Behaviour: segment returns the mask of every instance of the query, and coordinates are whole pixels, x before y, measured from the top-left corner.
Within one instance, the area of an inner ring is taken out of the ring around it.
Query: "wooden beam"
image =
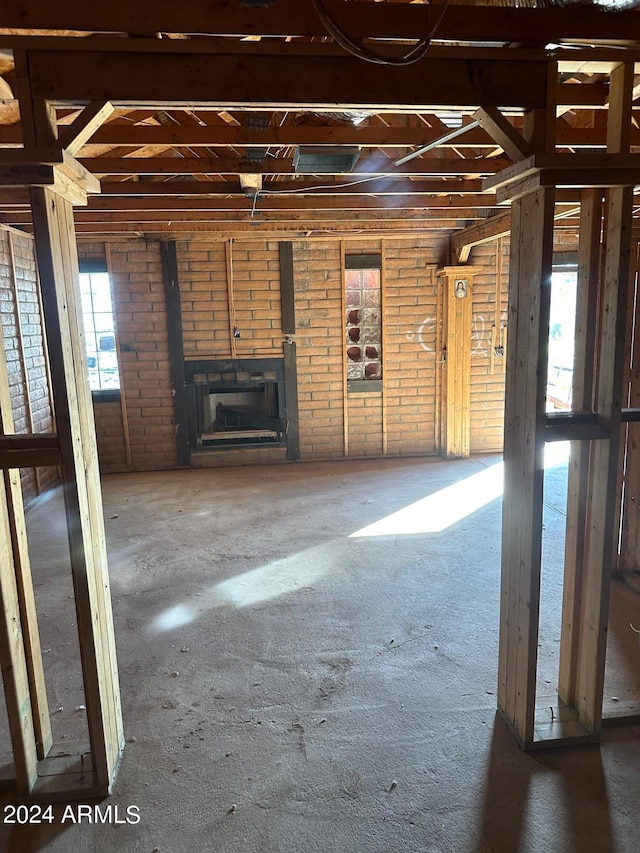
[[[357,186],[345,187],[340,181],[330,182],[331,186],[329,190],[314,192],[314,188],[326,185],[321,177],[310,180],[265,180],[263,187],[265,191],[274,190],[290,191],[301,190],[303,195],[350,195],[352,191],[360,191],[356,194],[393,194],[397,192],[430,194],[445,193],[459,194],[463,193],[478,194],[482,191],[481,180],[453,180],[445,182],[438,180],[410,180],[405,176],[396,176],[381,178],[373,174],[369,180],[360,175]],[[130,196],[139,197],[152,196],[169,197],[202,196],[206,197],[224,195],[241,191],[239,181],[215,181],[172,180],[166,181],[106,181],[101,183],[103,196]],[[486,202],[491,203],[492,195],[484,195]]]
[[[257,171],[266,176],[271,175],[296,174],[293,158],[268,158],[258,164],[254,161],[238,157],[130,157],[95,157],[83,158],[79,161],[90,173],[97,174],[151,175],[191,175],[195,174],[222,175],[253,174]],[[360,176],[388,176],[399,177],[419,176],[493,175],[507,167],[508,161],[501,159],[470,160],[447,158],[419,158],[398,166],[390,159],[380,155],[361,158],[354,168],[334,169],[331,175]],[[4,149],[5,159],[9,160],[20,153],[19,149]],[[327,178],[318,177],[316,183],[326,184]],[[0,148],[0,162],[4,157]]]
[[[61,29],[86,31],[140,33],[161,31],[175,33],[185,32],[185,21],[189,21],[189,32],[224,35],[271,36],[325,36],[326,32],[311,6],[291,0],[280,0],[273,9],[214,0],[205,6],[195,0],[179,4],[162,3],[152,10],[119,0],[105,5],[81,3],[72,0],[52,6],[48,0],[4,0],[0,16],[0,27],[49,30]],[[576,41],[620,40],[625,43],[637,27],[637,13],[633,10],[618,12],[614,15],[593,6],[578,10],[553,7],[539,8],[487,7],[452,5],[438,26],[438,39],[459,41],[543,43],[567,41],[567,32]],[[327,9],[352,37],[416,39],[425,34],[424,9],[410,4],[375,4],[354,1],[346,5],[336,0],[324,0]]]
[[[501,112],[495,107],[482,107],[475,112],[473,117],[489,134],[512,161],[519,161],[528,157],[533,153],[532,147],[522,136]]]
[[[359,146],[363,148],[422,148],[438,139],[442,133],[426,126],[348,126],[270,125],[263,131],[253,131],[242,126],[194,125],[187,126],[170,123],[157,126],[138,124],[119,124],[110,121],[98,129],[85,149],[88,157],[94,145],[136,148],[154,146],[199,148],[240,147],[254,148],[329,145]],[[557,146],[564,147],[593,149],[606,147],[606,129],[602,127],[575,128],[563,121],[559,121],[556,128]],[[439,149],[495,149],[495,141],[483,128],[468,131],[462,136],[440,145]],[[22,141],[20,125],[0,125],[0,145],[20,145]],[[640,145],[640,129],[632,128],[632,145]]]
[[[115,109],[109,101],[100,101],[88,105],[82,112],[63,133],[60,138],[60,145],[70,156],[75,156],[82,146],[86,144],[96,131],[113,113]]]
[[[160,242],[165,297],[169,367],[173,402],[176,445],[176,456],[178,465],[189,466],[191,459],[191,452],[188,431],[188,420],[184,358],[181,305],[176,246],[175,241]]]
[[[0,187],[50,186],[54,184],[55,178],[54,167],[46,165],[28,165],[24,166],[17,165],[13,166],[0,166]]]
[[[116,105],[145,104],[202,103],[227,107],[242,104],[247,108],[298,109],[333,109],[337,103],[345,108],[429,110],[433,105],[541,107],[545,93],[545,62],[424,59],[418,67],[369,65],[363,78],[361,61],[352,57],[323,57],[184,54],[121,54],[109,52],[35,51],[28,56],[33,98],[74,105],[107,98]]]
[[[511,230],[511,211],[491,217],[477,224],[456,233],[452,236],[451,243],[452,251],[458,262],[462,264],[467,262],[472,248],[477,245],[492,241],[504,236],[508,236]]]

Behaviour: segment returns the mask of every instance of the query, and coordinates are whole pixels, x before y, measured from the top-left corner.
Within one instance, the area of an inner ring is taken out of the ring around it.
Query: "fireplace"
[[[287,424],[286,420],[283,358],[239,360],[238,359],[185,361],[185,374],[189,406],[189,431],[192,450],[238,447],[255,447],[267,445],[286,445]]]

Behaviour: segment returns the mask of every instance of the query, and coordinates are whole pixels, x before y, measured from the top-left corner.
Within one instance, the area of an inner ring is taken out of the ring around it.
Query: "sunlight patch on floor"
[[[385,517],[350,534],[349,538],[401,535],[412,535],[442,532],[500,497],[503,493],[504,465],[499,462],[417,501]],[[545,445],[545,470],[567,462],[569,451],[569,442],[556,442]]]

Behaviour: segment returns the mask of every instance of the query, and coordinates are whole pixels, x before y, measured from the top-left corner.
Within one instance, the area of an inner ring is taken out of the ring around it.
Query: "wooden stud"
[[[2,672],[6,705],[13,751],[17,790],[20,794],[25,795],[31,792],[37,780],[37,752],[29,682],[19,600],[13,561],[13,544],[10,526],[12,510],[9,506],[4,478],[0,478],[0,545],[4,556],[0,564],[0,606],[2,611],[0,621],[0,664]]]
[[[505,486],[503,502],[502,569],[498,692],[498,706],[522,746],[530,746],[534,738],[542,522],[548,325],[553,239],[554,192],[545,188],[513,203],[512,210],[509,322],[509,342],[505,399],[505,433],[504,448]]]
[[[574,441],[571,445],[569,465],[562,618],[558,691],[559,698],[569,706],[576,707],[576,685],[583,586],[583,568],[586,559],[585,520],[587,514],[590,447],[588,443]],[[600,262],[600,250],[602,219],[602,189],[583,190],[579,240],[572,408],[587,411],[593,408],[593,383],[594,379],[596,327]]]
[[[621,498],[620,514],[621,518],[621,532],[620,551],[616,568],[618,575],[628,581],[634,581],[634,574],[640,565],[640,466],[637,462],[637,455],[640,444],[640,428],[637,421],[629,422],[629,408],[622,411],[622,419],[626,424],[624,430],[624,454],[622,454],[622,468],[618,481],[618,493]],[[631,407],[637,412],[640,405],[640,328],[638,328],[638,313],[635,307],[638,303],[640,276],[640,241],[636,238],[632,244],[632,264],[627,312],[628,320],[626,339],[627,349],[625,356],[625,392],[624,399],[626,406]]]
[[[88,372],[83,338],[79,289],[79,277],[71,203],[47,189],[33,188],[31,192],[38,264],[40,269],[43,305],[51,364],[57,425],[62,457],[63,483],[83,671],[88,724],[94,768],[95,791],[109,793],[116,775],[124,742],[106,552],[106,548],[92,403],[87,377]]]
[[[20,473],[17,467],[8,469],[3,466],[0,532],[3,550],[0,590],[5,618],[9,621],[7,626],[1,626],[12,637],[9,648],[0,639],[0,650],[19,791],[26,794],[35,782],[35,756],[43,760],[52,746],[52,737],[28,546]],[[3,354],[0,358],[0,428],[3,435],[0,441],[14,439],[14,425],[11,396],[5,355],[4,336],[0,324],[0,349]],[[18,708],[9,706],[18,701]],[[14,465],[21,460],[12,459]],[[14,609],[17,603],[19,615]]]
[[[597,355],[598,368],[595,393],[595,405],[598,415],[610,430],[610,440],[595,443],[592,450],[588,489],[589,499],[586,518],[587,542],[584,572],[580,636],[576,667],[576,705],[582,725],[590,732],[597,734],[601,729],[610,580],[617,538],[614,530],[623,384],[627,294],[630,264],[633,186],[611,189],[606,196],[605,264],[601,293],[601,323]],[[611,75],[610,109],[608,119],[608,150],[617,155],[628,150],[632,109],[633,63],[626,63],[616,67]]]

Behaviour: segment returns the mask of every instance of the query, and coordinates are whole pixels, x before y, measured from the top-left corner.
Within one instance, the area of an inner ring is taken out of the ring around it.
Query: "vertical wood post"
[[[87,710],[87,717],[94,767],[95,789],[103,793],[109,792],[116,775],[124,743],[102,505],[92,404],[82,329],[77,253],[71,203],[49,189],[33,188],[30,192],[34,230],[53,383],[53,391],[62,461],[63,485]]]
[[[621,503],[620,508],[621,539],[616,572],[619,577],[629,580],[636,586],[635,573],[640,565],[640,462],[638,454],[640,447],[640,423],[628,423],[623,426],[623,448],[617,491]],[[625,361],[625,391],[622,404],[632,408],[640,408],[640,325],[638,321],[638,289],[640,282],[640,240],[634,238],[632,245],[632,266],[630,272],[630,286],[627,305],[627,323]]]
[[[630,263],[633,186],[611,188],[606,195],[605,264],[601,293],[601,321],[597,352],[597,373],[595,393],[595,408],[599,418],[609,429],[609,439],[593,443],[588,486],[589,499],[586,517],[587,541],[580,626],[580,637],[576,666],[576,689],[575,702],[581,724],[590,732],[598,733],[601,727],[610,583],[617,539],[615,528],[617,476],[620,441],[627,297]],[[607,139],[607,150],[612,153],[628,153],[630,142],[633,78],[633,62],[615,67],[611,76]]]
[[[575,703],[581,603],[583,590],[583,569],[585,562],[585,521],[588,503],[589,464],[591,448],[589,442],[572,441],[570,449],[568,483],[563,596],[558,694],[563,702],[573,707]],[[595,364],[595,345],[597,326],[603,191],[599,189],[582,190],[579,239],[572,408],[578,411],[590,411],[593,406],[593,388]]]
[[[539,611],[543,495],[545,419],[545,399],[548,353],[548,329],[553,240],[554,190],[550,188],[536,191],[512,203],[511,254],[510,258],[508,340],[505,404],[503,531],[498,688],[498,706],[523,747],[533,742]]]
[[[20,611],[20,623],[29,686],[37,753],[39,759],[45,758],[53,744],[36,610],[29,555],[20,474],[19,469],[3,470],[4,487],[6,502],[3,506],[9,528],[17,594]],[[0,430],[4,435],[15,433],[10,388],[6,360],[3,354],[0,360]],[[4,335],[0,324],[0,347],[4,354]],[[11,564],[11,560],[7,559],[7,570]]]

